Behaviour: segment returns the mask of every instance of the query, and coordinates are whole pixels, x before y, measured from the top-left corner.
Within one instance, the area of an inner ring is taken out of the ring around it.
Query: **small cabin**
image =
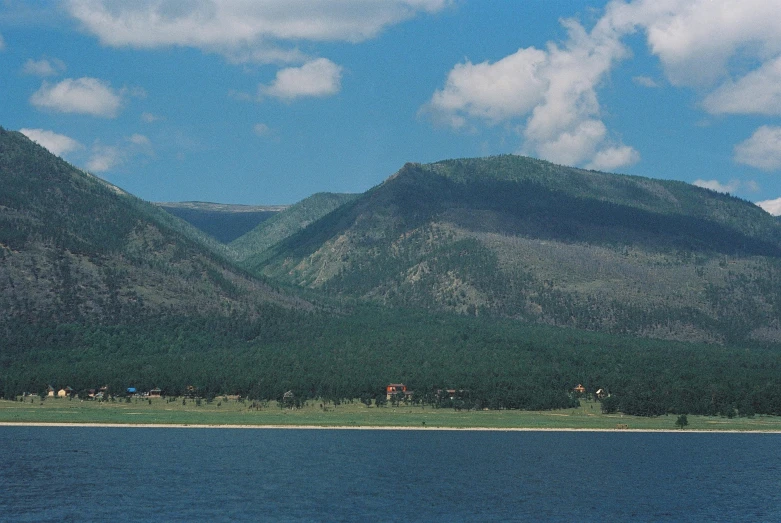
[[[154,388],[149,391],[148,396],[148,397],[153,398],[160,398],[162,394],[162,390],[159,388]]]
[[[60,398],[69,397],[73,397],[76,393],[76,391],[72,388],[70,386],[66,386],[58,391],[57,393],[57,397]]]
[[[390,400],[393,395],[400,394],[406,394],[407,390],[406,385],[402,384],[389,384],[386,388],[386,399]]]
[[[50,384],[47,388],[47,397],[54,397],[55,395],[55,390]]]
[[[586,392],[586,389],[581,385],[583,384],[579,384],[575,387],[574,387],[573,391],[578,394],[582,394]]]

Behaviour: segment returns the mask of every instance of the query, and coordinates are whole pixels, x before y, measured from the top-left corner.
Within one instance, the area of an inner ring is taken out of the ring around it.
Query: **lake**
[[[781,521],[781,434],[444,431],[146,428],[57,427],[0,427],[0,521],[404,521]]]

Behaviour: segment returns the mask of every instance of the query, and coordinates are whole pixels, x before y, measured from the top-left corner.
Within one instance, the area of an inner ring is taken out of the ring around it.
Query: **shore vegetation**
[[[0,424],[25,424],[128,425],[278,427],[456,429],[604,430],[630,431],[635,430],[736,431],[781,432],[781,417],[760,415],[749,418],[689,415],[685,427],[681,427],[677,416],[669,415],[651,417],[626,415],[621,413],[604,414],[596,402],[581,401],[578,407],[548,411],[496,410],[467,411],[423,406],[368,406],[358,400],[336,404],[311,399],[298,408],[289,408],[278,402],[263,402],[244,400],[226,396],[215,398],[209,402],[183,398],[135,398],[104,402],[62,398],[43,400],[34,396],[15,401],[0,401]]]

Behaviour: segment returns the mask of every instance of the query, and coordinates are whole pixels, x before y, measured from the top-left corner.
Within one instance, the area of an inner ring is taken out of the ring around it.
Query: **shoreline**
[[[781,431],[763,430],[708,429],[649,429],[587,428],[543,428],[509,427],[502,428],[494,427],[439,427],[435,426],[425,427],[395,426],[357,426],[293,425],[247,425],[225,424],[142,424],[120,423],[77,423],[55,422],[0,422],[0,427],[67,427],[90,428],[166,428],[189,429],[235,429],[280,430],[296,429],[303,430],[380,430],[403,431],[446,431],[511,432],[598,432],[621,433],[695,433],[754,434],[781,434]]]

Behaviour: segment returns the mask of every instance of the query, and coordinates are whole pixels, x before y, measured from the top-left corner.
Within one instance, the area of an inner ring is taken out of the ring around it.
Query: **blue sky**
[[[430,162],[450,158],[519,153],[579,167],[683,181],[738,195],[779,215],[781,211],[781,0],[527,0],[216,0],[168,1],[65,0],[61,2],[0,1],[0,126],[22,132],[67,160],[151,202],[192,200],[250,204],[289,204],[320,191],[361,192],[381,182],[407,162]]]

